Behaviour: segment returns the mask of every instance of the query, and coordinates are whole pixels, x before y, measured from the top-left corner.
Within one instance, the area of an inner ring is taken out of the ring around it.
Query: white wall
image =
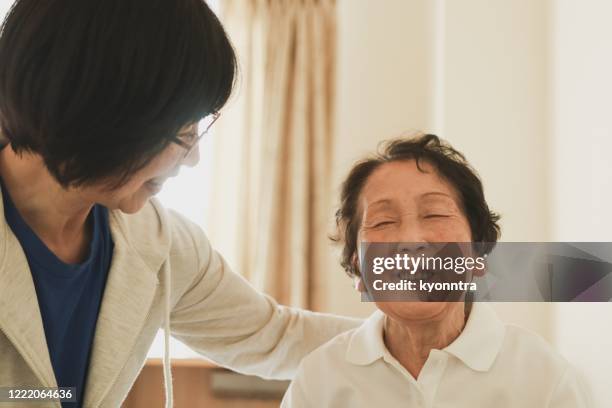
[[[3,21],[4,17],[9,10],[13,2],[12,0],[0,0],[0,17]]]
[[[487,201],[493,209],[501,214],[502,241],[545,241],[549,239],[550,220],[548,215],[550,204],[549,178],[550,157],[549,153],[547,76],[548,72],[548,11],[545,1],[521,0],[481,0],[439,1],[443,5],[438,35],[443,35],[442,77],[437,81],[444,84],[441,92],[443,110],[441,127],[447,139],[466,154],[483,179]],[[498,303],[495,307],[504,320],[521,325],[539,333],[550,341],[552,337],[552,305],[540,303]]]
[[[612,2],[604,0],[585,0],[578,2],[571,0],[555,0],[551,12],[554,19],[552,35],[553,64],[551,72],[553,80],[553,123],[555,138],[552,148],[554,155],[554,239],[570,241],[612,241],[612,217],[608,216],[612,203],[612,165],[610,161],[612,149],[612,39],[612,25],[609,20],[612,15]]]
[[[444,106],[444,136],[463,151],[483,177],[489,204],[502,214],[502,239],[506,241],[538,241],[548,239],[549,222],[548,217],[549,208],[548,171],[549,163],[547,117],[547,10],[543,1],[523,0],[463,0],[445,2],[444,21]]]
[[[339,0],[338,5],[338,106],[334,185],[339,186],[353,161],[372,151],[380,141],[413,130],[435,131],[465,153],[482,175],[490,206],[502,213],[503,238],[508,241],[537,241],[549,238],[548,208],[550,200],[547,177],[549,162],[547,151],[546,86],[547,50],[546,46],[547,12],[543,2],[524,0],[503,1],[467,0],[448,2],[441,0],[387,0],[380,2],[368,0]],[[330,262],[325,310],[364,316],[372,310],[371,305],[361,304],[349,281],[340,271],[336,255]],[[505,320],[526,326],[550,340],[552,335],[550,304],[496,304],[495,307]],[[521,21],[521,31],[516,33],[516,21]]]
[[[553,20],[552,40],[553,116],[554,139],[552,146],[554,161],[553,239],[563,241],[612,241],[612,219],[609,214],[612,207],[612,166],[610,162],[612,149],[612,124],[611,120],[612,94],[612,28],[610,22],[612,3],[604,0],[558,0],[551,3]],[[612,303],[595,303],[591,304],[557,304],[555,344],[586,376],[593,389],[597,407],[609,407],[612,403],[610,368],[612,364]]]

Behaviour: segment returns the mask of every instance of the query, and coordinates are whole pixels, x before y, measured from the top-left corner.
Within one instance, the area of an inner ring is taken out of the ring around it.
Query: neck
[[[89,213],[94,203],[85,201],[76,190],[63,188],[49,173],[39,155],[26,153],[17,155],[9,144],[0,151],[0,172],[6,188],[15,206],[26,223],[47,246],[53,252],[62,260],[70,263],[79,262],[87,252],[89,229],[86,222]]]
[[[452,343],[460,334],[465,326],[466,314],[463,302],[452,302],[439,318],[413,322],[394,319],[388,316],[385,318],[384,340],[389,351],[410,373],[417,379],[432,349],[443,349]]]

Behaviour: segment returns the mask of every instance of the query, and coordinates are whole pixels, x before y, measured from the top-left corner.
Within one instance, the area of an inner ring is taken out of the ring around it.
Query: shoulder
[[[386,349],[383,338],[383,327],[385,316],[380,310],[376,310],[358,326],[352,329],[339,334],[312,352],[304,361],[304,369],[318,369],[315,367],[326,367],[332,371],[358,371],[357,366],[367,366],[382,357]]]
[[[373,401],[391,401],[383,395],[386,391],[380,387],[373,393],[367,389],[373,378],[382,383],[388,380],[397,381],[396,372],[384,362],[385,349],[382,334],[384,314],[376,310],[370,317],[364,320],[360,326],[337,335],[304,358],[285,398],[283,407],[330,406],[367,406]],[[391,399],[396,402],[397,395]]]
[[[559,353],[542,337],[538,334],[522,327],[511,324],[506,324],[506,333],[504,341],[504,349],[513,351],[517,357],[519,356],[526,361],[544,363],[549,368],[554,368],[560,371],[565,371],[570,363]]]
[[[346,355],[352,338],[358,329],[359,328],[355,328],[342,333],[334,337],[313,351],[303,359],[300,369],[304,371],[317,370],[321,370],[322,367],[337,368],[350,364],[346,359]]]
[[[367,344],[373,343],[369,337],[373,336],[372,329],[372,322],[376,316],[373,315],[359,326],[339,334],[320,346],[302,359],[296,380],[300,382],[307,380],[307,384],[302,384],[303,388],[316,390],[321,387],[328,388],[333,384],[338,387],[346,382],[350,382],[351,378],[377,359],[372,355],[377,353],[378,346],[374,344],[369,349],[365,348]]]
[[[507,358],[513,358],[525,372],[529,373],[528,382],[538,378],[538,390],[549,389],[549,394],[547,406],[554,407],[561,407],[584,408],[592,406],[590,390],[582,374],[544,339],[539,335],[524,328],[509,324],[506,327],[506,341]]]
[[[479,302],[474,304],[466,325],[462,334],[448,349],[463,357],[469,362],[484,369],[488,367],[503,371],[530,370],[563,371],[568,365],[567,361],[541,336],[525,328],[502,321],[493,307],[485,303]],[[538,366],[531,367],[534,363]]]
[[[505,324],[505,334],[501,349],[493,368],[499,378],[505,378],[504,382],[510,382],[526,390],[531,388],[534,384],[532,379],[537,378],[539,392],[551,392],[571,368],[570,363],[541,336],[527,329],[511,324]]]
[[[350,370],[350,364],[345,357],[351,338],[357,329],[353,329],[336,336],[313,351],[301,360],[295,377],[291,383],[283,399],[281,408],[298,408],[311,406],[315,403],[319,406],[331,406],[330,402],[333,398],[333,393],[341,386],[339,382],[346,377],[342,374]]]
[[[111,219],[128,239],[146,253],[152,250],[163,253],[169,254],[177,251],[181,252],[193,250],[209,244],[203,231],[199,226],[182,215],[173,210],[166,209],[157,199],[150,199],[141,210],[133,214],[126,214],[119,211],[112,211]]]

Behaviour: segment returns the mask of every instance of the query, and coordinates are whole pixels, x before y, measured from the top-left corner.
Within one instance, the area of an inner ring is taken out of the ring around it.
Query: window
[[[164,188],[157,196],[161,203],[167,208],[175,210],[195,222],[206,231],[206,216],[209,207],[207,198],[210,196],[212,184],[214,131],[214,126],[209,133],[200,143],[200,160],[197,166],[192,168],[184,166],[181,168],[179,176],[170,179],[165,183]],[[170,344],[171,356],[175,358],[200,358],[202,357],[174,338],[171,338]],[[148,358],[162,358],[164,349],[163,332],[160,329],[148,353]]]

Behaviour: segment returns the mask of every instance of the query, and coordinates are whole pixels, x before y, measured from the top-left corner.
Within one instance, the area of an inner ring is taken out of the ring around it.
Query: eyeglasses
[[[197,124],[193,125],[190,131],[181,132],[172,139],[172,141],[185,149],[186,151],[183,157],[184,158],[188,157],[194,148],[199,142],[208,132],[217,119],[219,118],[220,114],[219,112],[215,112],[200,120]]]

